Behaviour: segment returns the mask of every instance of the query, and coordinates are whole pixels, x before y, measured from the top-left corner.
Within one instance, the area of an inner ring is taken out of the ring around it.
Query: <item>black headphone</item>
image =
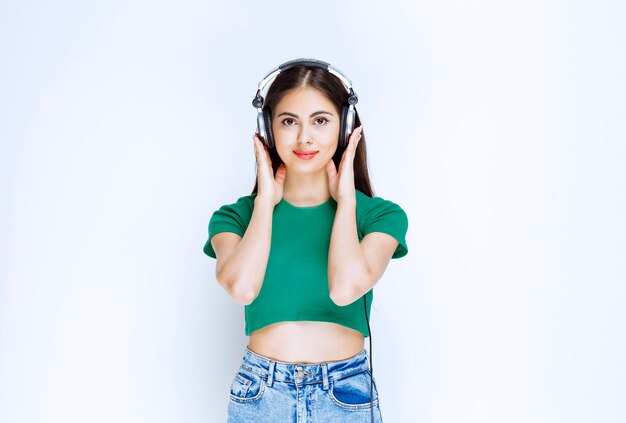
[[[352,87],[351,83],[348,77],[336,68],[325,62],[314,59],[296,59],[284,63],[280,65],[267,74],[259,84],[256,95],[252,102],[253,107],[257,108],[257,131],[259,135],[269,149],[275,148],[274,137],[273,137],[270,113],[264,107],[264,99],[261,95],[262,89],[280,73],[298,65],[303,65],[325,69],[326,70],[340,79],[349,94],[346,104],[342,105],[340,124],[339,147],[346,147],[347,141],[354,128],[355,123],[356,111],[354,105],[358,102],[358,98]]]

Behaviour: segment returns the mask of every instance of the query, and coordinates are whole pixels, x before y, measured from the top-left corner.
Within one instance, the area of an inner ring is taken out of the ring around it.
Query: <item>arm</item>
[[[243,237],[233,233],[227,232],[218,233],[210,240],[217,257],[216,270],[216,278],[220,284],[237,303],[244,305],[250,304],[259,294],[264,278],[270,251],[272,228],[272,217],[274,205],[257,197],[249,224]]]
[[[331,234],[328,273],[330,296],[334,303],[341,306],[349,305],[370,290],[381,278],[399,242],[390,235],[380,232],[368,233],[359,244],[356,221],[356,201],[348,200],[338,202],[336,213]]]
[[[256,133],[253,137],[254,150],[257,164],[258,192],[255,198],[251,217],[243,237],[232,233],[218,233],[211,238],[211,244],[216,254],[217,261],[216,268],[216,277],[218,281],[235,301],[243,305],[248,305],[258,296],[264,279],[270,251],[272,230],[272,221],[274,206],[281,200],[286,173],[285,165],[281,164],[274,175],[271,159],[268,149],[261,142]]]

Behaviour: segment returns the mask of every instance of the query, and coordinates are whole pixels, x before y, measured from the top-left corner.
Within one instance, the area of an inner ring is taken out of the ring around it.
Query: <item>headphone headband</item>
[[[271,71],[263,78],[259,84],[256,97],[258,97],[265,86],[280,73],[299,65],[303,65],[325,69],[326,70],[339,78],[349,94],[354,95],[351,82],[349,78],[337,68],[322,60],[301,58],[302,59],[297,59],[286,62],[280,65]]]

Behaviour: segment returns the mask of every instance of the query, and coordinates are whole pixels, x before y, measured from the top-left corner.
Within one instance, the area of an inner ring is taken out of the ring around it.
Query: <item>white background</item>
[[[376,288],[372,316],[374,366],[385,422],[551,422],[622,422],[626,420],[625,308],[626,290],[626,5],[620,1],[556,1],[318,2],[112,1],[108,2],[3,0],[0,6],[0,422],[224,422],[229,387],[244,350],[243,310],[214,281],[214,261],[202,253],[209,217],[216,208],[250,192],[254,182],[254,158],[251,136],[256,126],[252,101],[259,79],[278,64],[301,56],[326,60],[349,75],[358,93],[375,194],[400,204],[409,214],[408,256],[392,262]]]

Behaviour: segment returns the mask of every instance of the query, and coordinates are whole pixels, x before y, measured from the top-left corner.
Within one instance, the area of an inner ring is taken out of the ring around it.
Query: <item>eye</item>
[[[319,125],[323,125],[330,121],[327,118],[323,117],[319,117],[317,118],[316,118],[315,122],[319,124]]]
[[[293,126],[293,125],[295,122],[295,120],[291,118],[286,118],[281,121],[281,123],[284,125],[289,126]]]

